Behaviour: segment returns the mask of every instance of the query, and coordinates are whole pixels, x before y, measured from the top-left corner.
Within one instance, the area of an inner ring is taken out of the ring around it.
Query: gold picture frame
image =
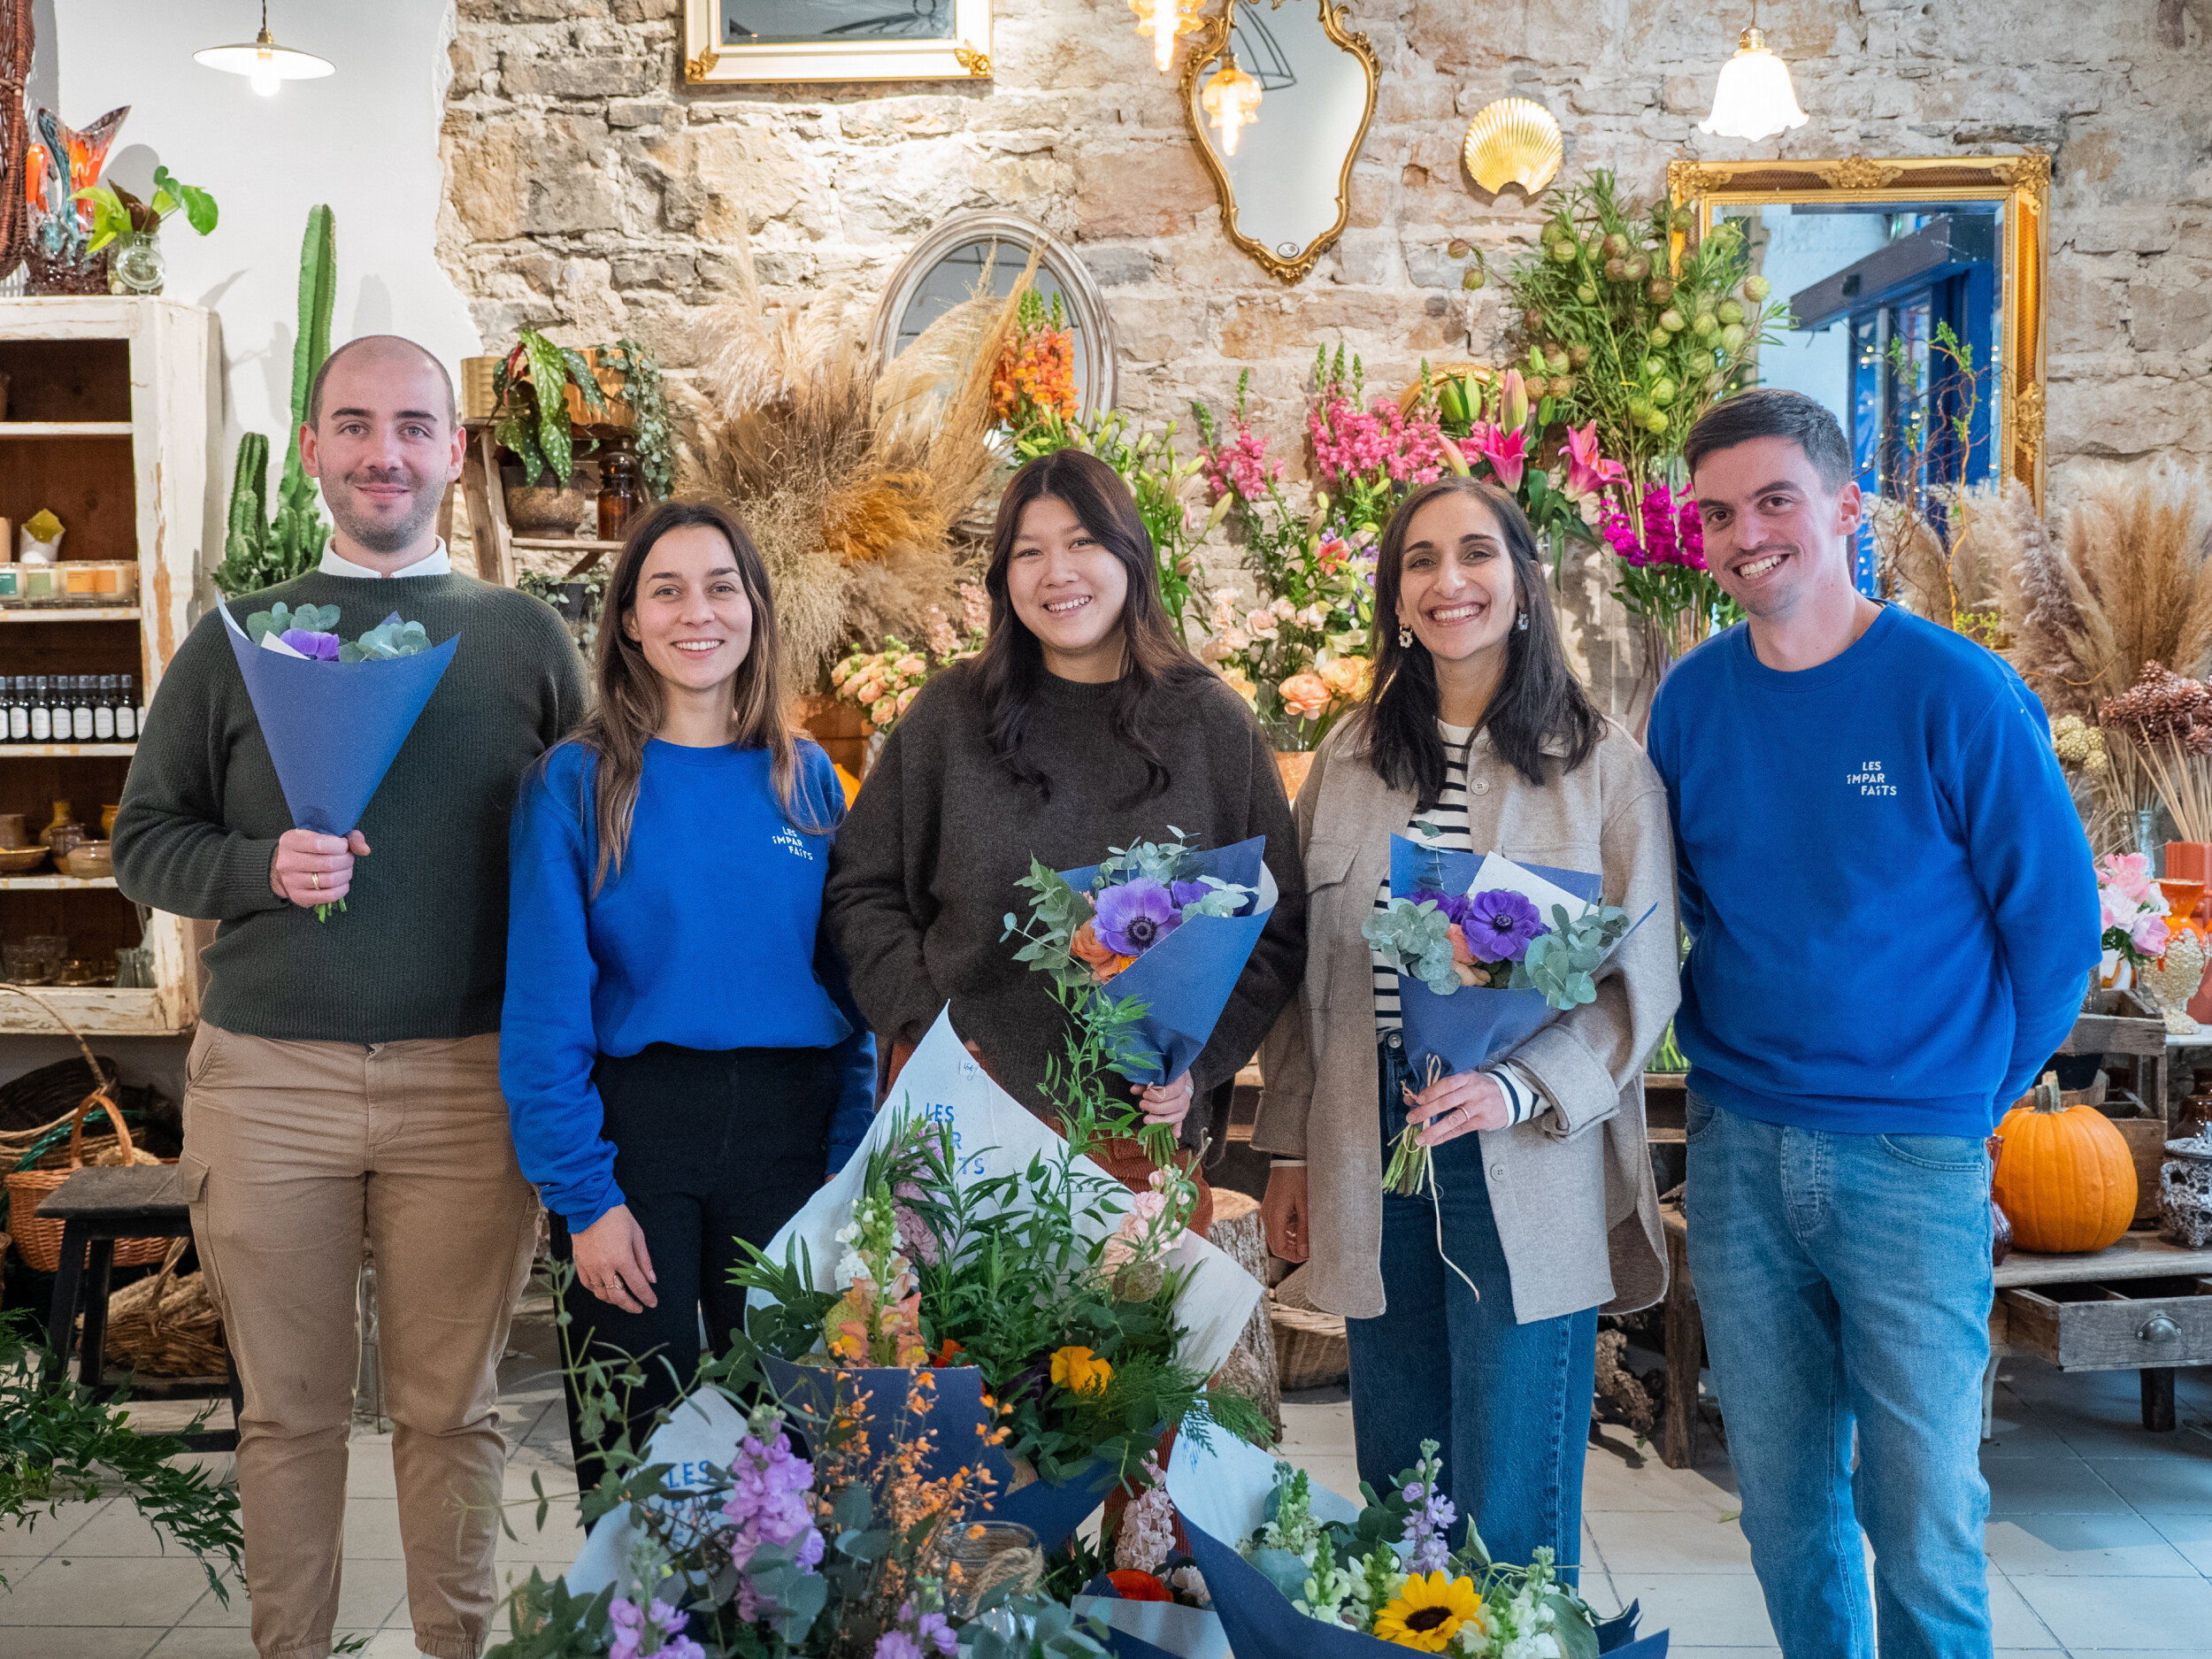
[[[722,39],[718,21],[723,0],[684,0],[684,81],[690,86],[741,85],[989,79],[991,75],[991,0],[949,0],[952,20],[947,33],[918,39],[880,35],[862,39],[823,39],[746,45]]]
[[[1208,137],[1200,107],[1200,94],[1207,71],[1228,46],[1235,6],[1249,0],[1229,0],[1220,14],[1208,17],[1192,37],[1181,74],[1180,95],[1191,137],[1215,184],[1221,206],[1223,230],[1232,243],[1283,283],[1294,285],[1309,274],[1321,255],[1335,243],[1349,223],[1351,174],[1374,118],[1379,78],[1379,62],[1367,35],[1346,28],[1348,8],[1335,0],[1272,0],[1276,9],[1286,4],[1317,5],[1320,23],[1331,42],[1363,65],[1366,83],[1365,104],[1357,132],[1348,149],[1336,185],[1337,216],[1333,225],[1295,254],[1284,255],[1240,231],[1233,185]]]
[[[2029,488],[2039,511],[2043,504],[2045,472],[2046,307],[2051,157],[2047,152],[2031,150],[2011,155],[1925,158],[1852,157],[1804,161],[1672,161],[1667,172],[1671,203],[1692,210],[1691,230],[1675,233],[1673,252],[1678,257],[1686,235],[1707,234],[1722,209],[1737,206],[1856,202],[2000,201],[2005,204],[2001,268],[2003,379],[1999,392],[2002,475],[2016,479]]]

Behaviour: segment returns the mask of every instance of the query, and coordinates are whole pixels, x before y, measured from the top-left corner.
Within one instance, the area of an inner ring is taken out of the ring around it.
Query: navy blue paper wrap
[[[1228,918],[1198,916],[1187,920],[1107,984],[1103,992],[1116,1000],[1138,998],[1148,1010],[1134,1029],[1139,1041],[1159,1058],[1156,1068],[1133,1075],[1138,1083],[1157,1083],[1187,1073],[1206,1044],[1236,982],[1264,929],[1276,898],[1275,884],[1264,867],[1264,837],[1255,837],[1225,848],[1193,852],[1190,862],[1194,872],[1256,889],[1258,896],[1239,915]],[[1058,872],[1072,887],[1088,895],[1099,866],[1094,865]]]
[[[254,644],[224,605],[228,636],[296,827],[342,837],[354,829],[455,655],[459,637],[411,657],[347,664],[303,659]]]

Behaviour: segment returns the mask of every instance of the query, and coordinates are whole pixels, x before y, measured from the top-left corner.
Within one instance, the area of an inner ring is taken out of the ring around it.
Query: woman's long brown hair
[[[1009,593],[1009,572],[1025,510],[1035,501],[1051,497],[1065,503],[1089,534],[1118,560],[1125,569],[1126,594],[1118,622],[1125,651],[1112,706],[1112,729],[1118,741],[1144,762],[1148,780],[1140,799],[1155,797],[1167,789],[1171,779],[1147,731],[1149,695],[1156,687],[1188,685],[1208,673],[1175,635],[1160,597],[1155,547],[1129,488],[1111,467],[1088,453],[1069,449],[1036,457],[1015,472],[1000,501],[995,523],[993,553],[984,582],[992,602],[987,642],[979,660],[979,694],[987,715],[987,734],[997,763],[1014,779],[1048,801],[1053,780],[1025,746],[1045,670],[1041,645],[1013,610]]]
[[[735,516],[717,503],[670,501],[653,507],[631,526],[611,577],[601,619],[595,667],[597,703],[573,736],[596,757],[595,785],[586,805],[595,826],[598,850],[592,891],[595,897],[611,873],[619,878],[626,856],[647,745],[666,712],[663,682],[624,625],[634,610],[642,569],[655,544],[671,532],[693,526],[714,529],[729,543],[753,616],[749,653],[732,683],[734,741],[741,747],[769,750],[772,787],[786,818],[804,833],[823,833],[835,822],[814,822],[810,805],[797,792],[796,742],[780,691],[780,640],[764,562]]]
[[[1448,474],[1417,490],[1395,509],[1381,539],[1376,574],[1373,681],[1363,710],[1372,766],[1381,780],[1394,788],[1414,787],[1423,804],[1434,803],[1445,784],[1447,756],[1437,726],[1440,696],[1432,657],[1424,645],[1399,645],[1397,610],[1405,548],[1413,518],[1432,501],[1454,494],[1471,496],[1486,505],[1496,518],[1515,575],[1517,603],[1528,625],[1508,633],[1506,668],[1480,721],[1499,756],[1535,787],[1547,783],[1545,744],[1563,749],[1564,770],[1571,771],[1588,759],[1603,735],[1604,722],[1569,666],[1532,532],[1515,498],[1490,483]]]

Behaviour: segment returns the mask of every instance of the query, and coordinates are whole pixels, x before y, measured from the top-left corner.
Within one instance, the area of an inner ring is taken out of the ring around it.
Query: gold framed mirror
[[[1329,0],[1228,0],[1221,15],[1208,17],[1193,37],[1181,77],[1183,104],[1193,140],[1217,188],[1225,233],[1232,242],[1279,280],[1294,284],[1303,279],[1348,224],[1351,172],[1374,114],[1379,64],[1366,35],[1347,30],[1347,7]]]
[[[1919,484],[1978,484],[2016,478],[2042,507],[2044,472],[2045,317],[2050,157],[2035,151],[1996,157],[1670,163],[1669,190],[1675,206],[1688,209],[1686,235],[1704,236],[1724,218],[1742,222],[1754,266],[1797,324],[1759,349],[1759,381],[1808,391],[1836,412],[1858,460],[1862,488],[1888,495],[1901,465],[1920,466]],[[1968,353],[1971,376],[1944,344],[1939,325]],[[1914,421],[1934,439],[1913,443]]]

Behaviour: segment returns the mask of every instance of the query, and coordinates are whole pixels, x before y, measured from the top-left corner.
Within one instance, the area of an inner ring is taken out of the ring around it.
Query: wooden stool
[[[173,1165],[88,1168],[80,1170],[37,1207],[39,1217],[64,1221],[65,1230],[49,1325],[49,1345],[65,1368],[77,1342],[76,1325],[81,1314],[84,1324],[78,1377],[100,1399],[114,1392],[104,1380],[104,1343],[115,1240],[190,1237],[189,1217]],[[134,1393],[147,1398],[190,1399],[230,1398],[234,1427],[180,1436],[192,1451],[235,1451],[237,1445],[236,1419],[242,1410],[242,1388],[234,1358],[225,1386],[146,1379],[134,1381]]]

